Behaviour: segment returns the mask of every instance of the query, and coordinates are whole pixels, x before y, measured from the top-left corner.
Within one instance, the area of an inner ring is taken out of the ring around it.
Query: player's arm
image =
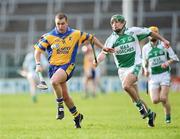
[[[42,72],[43,69],[41,63],[41,53],[44,53],[48,46],[49,48],[50,45],[47,40],[47,34],[46,34],[42,36],[41,36],[40,40],[34,45],[35,51],[34,50],[34,55],[36,66],[36,72]]]
[[[147,51],[144,46],[142,49],[142,68],[143,66],[142,70],[142,74],[147,77],[149,76],[148,67],[149,66],[148,61],[146,57],[148,57],[146,55],[146,51]]]
[[[105,58],[107,53],[108,52],[106,52],[102,50],[97,57],[97,64],[94,60],[93,63],[93,64],[96,68],[100,62],[101,63]]]
[[[101,43],[99,39],[97,39],[94,35],[93,40],[94,44],[98,47],[100,48],[105,52],[110,53],[114,53],[114,49],[113,48],[109,48],[103,47],[105,46]]]
[[[171,64],[175,61],[172,59],[170,59],[168,60],[160,66],[163,68],[168,68],[166,67],[170,66],[170,64]]]
[[[170,46],[170,42],[163,37],[159,34],[155,32],[152,31],[150,35],[152,37],[162,41],[164,44],[165,48],[169,48]]]
[[[168,47],[170,48],[165,49],[169,55],[169,60],[168,60],[160,66],[163,68],[166,68],[174,62],[179,62],[179,58],[177,56],[174,52],[172,48],[173,47]]]
[[[173,50],[172,47],[169,48],[165,50],[168,52],[170,59],[172,59],[174,61],[179,62],[179,58],[178,57]]]
[[[93,41],[96,47],[97,46],[99,48],[103,49],[103,44],[99,41],[101,40],[97,39],[94,35],[93,37]]]
[[[35,49],[34,55],[36,66],[36,72],[42,72],[43,69],[42,69],[40,61],[41,61],[41,51],[40,51],[37,49]]]
[[[149,75],[148,66],[148,60],[143,60],[143,75],[146,77],[150,76]]]

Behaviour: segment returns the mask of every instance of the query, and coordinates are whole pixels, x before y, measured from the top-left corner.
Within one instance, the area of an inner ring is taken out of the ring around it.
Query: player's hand
[[[93,62],[93,66],[96,68],[98,65],[98,61],[97,63],[94,59]]]
[[[40,65],[36,65],[36,67],[35,71],[38,72],[42,72],[43,70],[42,66]]]
[[[146,78],[147,77],[149,76],[149,74],[148,70],[143,68],[142,71],[142,76],[143,74]]]
[[[169,66],[169,62],[166,62],[162,64],[161,67],[165,69],[166,68]]]
[[[163,41],[164,45],[165,48],[169,48],[170,46],[170,42],[166,40]]]
[[[114,53],[115,52],[114,48],[103,48],[103,51],[109,53]]]
[[[149,72],[148,71],[144,71],[144,76],[147,77],[149,76]]]

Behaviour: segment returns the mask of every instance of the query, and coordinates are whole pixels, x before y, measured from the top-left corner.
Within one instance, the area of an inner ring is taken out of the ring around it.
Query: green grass
[[[159,139],[157,138],[166,139],[179,139],[180,137],[180,93],[170,93],[170,99],[172,106],[172,123],[168,125],[164,123],[164,116],[162,106],[161,104],[153,105],[150,101],[149,97],[145,94],[141,94],[141,95],[151,108],[157,113],[156,126],[153,128],[147,128],[147,121],[140,118],[140,116],[135,107],[131,102],[127,94],[123,93],[110,93],[106,95],[100,95],[96,98],[83,99],[81,94],[75,93],[72,96],[78,108],[84,115],[84,119],[82,125],[82,129],[74,129],[73,118],[66,107],[65,112],[65,119],[61,121],[57,121],[55,118],[56,110],[56,104],[54,100],[54,96],[51,94],[40,94],[38,97],[38,103],[33,104],[28,94],[4,95],[0,95],[0,139]]]

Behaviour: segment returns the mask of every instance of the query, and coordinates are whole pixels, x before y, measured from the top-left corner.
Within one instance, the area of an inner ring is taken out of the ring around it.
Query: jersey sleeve
[[[174,52],[172,48],[173,47],[170,47],[166,49],[167,48],[165,48],[168,54],[169,58],[173,60],[174,61],[179,61],[179,59],[175,53]]]
[[[46,35],[43,35],[40,39],[34,46],[35,49],[40,51],[44,52],[50,44],[48,43]]]
[[[92,42],[93,36],[93,35],[85,32],[81,32],[79,41],[79,45],[80,47],[82,43],[83,44],[85,41],[89,41]]]
[[[148,28],[143,27],[145,28],[135,27],[133,27],[132,30],[134,32],[138,39],[140,41],[148,37],[149,35],[150,37],[151,32],[152,31]]]
[[[115,37],[114,39],[112,35],[108,37],[105,42],[104,47],[105,48],[113,48],[113,45],[115,41]]]

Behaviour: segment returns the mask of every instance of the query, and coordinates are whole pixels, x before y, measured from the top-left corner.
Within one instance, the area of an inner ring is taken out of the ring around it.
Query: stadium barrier
[[[21,93],[25,93],[29,92],[29,85],[26,79],[21,78],[18,78],[14,79],[0,79],[0,94],[10,94]],[[114,76],[105,76],[101,78],[101,84],[104,89],[107,92],[120,92],[122,91],[122,87],[119,78]],[[83,92],[84,89],[82,77],[73,77],[72,79],[68,81],[68,86],[69,92]],[[172,90],[177,92],[180,91],[180,78],[175,77],[177,78],[173,78],[172,83],[172,87],[171,85]],[[142,91],[146,91],[146,79],[144,78],[140,78],[140,79],[138,82],[139,90]],[[46,79],[47,83],[48,83],[49,89],[47,92],[52,92],[52,89],[48,79]]]

